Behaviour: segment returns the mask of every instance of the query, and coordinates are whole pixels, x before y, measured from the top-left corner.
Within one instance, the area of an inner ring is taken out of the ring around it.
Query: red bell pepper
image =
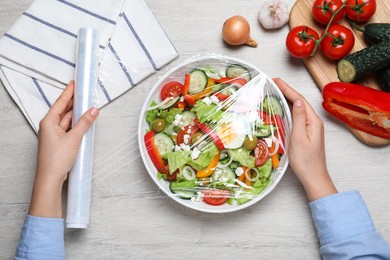
[[[205,124],[200,123],[200,122],[197,117],[196,119],[195,117],[194,122],[205,134],[206,134],[210,137],[219,150],[223,150],[224,149],[224,145],[222,141],[215,131],[210,128],[210,127]]]
[[[284,125],[283,120],[280,116],[276,114],[271,116],[272,115],[270,115],[264,111],[259,111],[259,116],[262,121],[267,125],[273,125],[277,127],[277,137],[280,141],[280,144],[277,153],[283,155],[285,150],[285,129]]]
[[[145,145],[148,152],[149,156],[157,170],[160,172],[162,172],[167,171],[163,168],[165,167],[164,161],[160,155],[158,151],[158,149],[154,142],[154,139],[155,133],[153,130],[145,134],[144,139]]]
[[[231,84],[235,83],[240,85],[243,86],[247,83],[247,80],[246,79],[237,77],[238,78],[231,78],[223,77],[225,78],[216,79],[215,82],[218,83]]]
[[[189,95],[188,90],[189,92],[190,82],[190,76],[189,74],[185,74],[185,80],[183,89],[183,93],[184,99],[188,105],[193,106],[195,105],[195,100]]]
[[[323,101],[322,105],[325,110],[332,115],[347,124],[351,127],[382,138],[390,138],[390,93],[384,92],[360,85],[350,83],[334,82],[326,85],[323,90]]]

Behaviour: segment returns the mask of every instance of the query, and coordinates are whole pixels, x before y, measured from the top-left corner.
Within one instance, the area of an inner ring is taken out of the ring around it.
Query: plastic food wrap
[[[289,164],[286,152],[291,123],[290,111],[284,97],[272,80],[257,68],[243,61],[225,56],[212,55],[193,58],[171,70],[157,82],[145,102],[139,124],[139,139],[141,154],[147,169],[152,178],[161,189],[176,201],[193,209],[208,212],[226,212],[238,210],[253,204],[268,194],[279,182]]]
[[[66,225],[67,228],[87,228],[90,216],[91,184],[93,165],[94,129],[94,123],[86,133],[83,138],[80,147],[75,163],[69,175],[68,194]],[[75,90],[73,108],[73,117],[72,126],[74,126],[80,118],[87,110],[96,105],[96,94],[98,55],[98,32],[93,29],[80,29],[78,34],[77,57],[75,76]]]

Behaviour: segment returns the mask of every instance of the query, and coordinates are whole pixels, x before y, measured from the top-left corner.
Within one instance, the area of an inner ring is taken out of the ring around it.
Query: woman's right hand
[[[329,175],[326,164],[324,140],[324,128],[322,120],[318,116],[310,104],[306,101],[304,97],[297,92],[281,79],[273,79],[285,97],[293,104],[292,113],[292,128],[288,150],[289,161],[292,169],[304,187],[309,201],[311,201],[336,193],[338,193]]]

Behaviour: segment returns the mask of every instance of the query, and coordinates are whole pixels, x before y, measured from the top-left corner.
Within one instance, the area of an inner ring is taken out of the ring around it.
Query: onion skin
[[[250,37],[250,27],[248,22],[244,17],[240,16],[233,16],[226,20],[223,25],[222,31],[222,35],[225,42],[231,45],[241,45],[245,44],[250,46],[253,47],[257,47],[257,42]]]

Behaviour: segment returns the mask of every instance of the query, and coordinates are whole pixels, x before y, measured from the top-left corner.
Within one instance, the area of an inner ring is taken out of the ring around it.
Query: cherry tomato
[[[195,125],[189,125],[185,126],[179,131],[177,135],[176,140],[177,145],[183,144],[187,145],[191,144],[192,136],[200,129]],[[189,136],[187,137],[185,139],[185,136]]]
[[[169,97],[175,97],[179,96],[182,92],[183,90],[183,86],[181,83],[174,81],[173,81],[165,84],[161,90],[160,95],[161,95],[161,99],[164,100]]]
[[[183,110],[185,109],[187,105],[186,102],[182,101],[177,101],[174,105],[173,107],[175,108],[179,108],[179,109]]]
[[[267,143],[262,139],[260,139],[254,151],[255,162],[255,166],[258,167],[264,164],[268,158],[269,156],[269,151]]]
[[[228,190],[208,189],[210,190],[203,190],[202,192],[204,197],[203,198],[204,202],[205,202],[208,204],[216,206],[217,205],[221,205],[225,203],[230,196],[230,191]]]
[[[315,20],[322,24],[326,25],[329,23],[333,13],[342,8],[343,2],[342,0],[315,0],[312,7],[312,14]],[[345,13],[344,7],[343,9],[339,11],[337,15],[333,18],[332,23],[332,24],[336,23],[342,19]]]
[[[329,27],[327,36],[325,36],[321,42],[320,46],[323,53],[327,58],[334,60],[339,60],[344,57],[350,52],[353,47],[355,42],[355,38],[351,30],[344,26],[338,24],[334,24]]]
[[[169,181],[173,181],[176,180],[177,176],[178,172],[179,174],[179,169],[178,169],[172,173],[169,172],[169,167],[167,163],[160,171],[161,174],[165,174],[167,176],[167,180]]]
[[[376,10],[376,1],[374,0],[346,0],[345,13],[346,16],[350,19],[357,22],[366,21],[370,19],[374,14]]]
[[[297,26],[292,29],[287,36],[286,41],[286,45],[287,49],[291,55],[297,58],[306,58],[311,56],[316,44],[315,40],[319,39],[318,33],[312,29],[306,26]]]

